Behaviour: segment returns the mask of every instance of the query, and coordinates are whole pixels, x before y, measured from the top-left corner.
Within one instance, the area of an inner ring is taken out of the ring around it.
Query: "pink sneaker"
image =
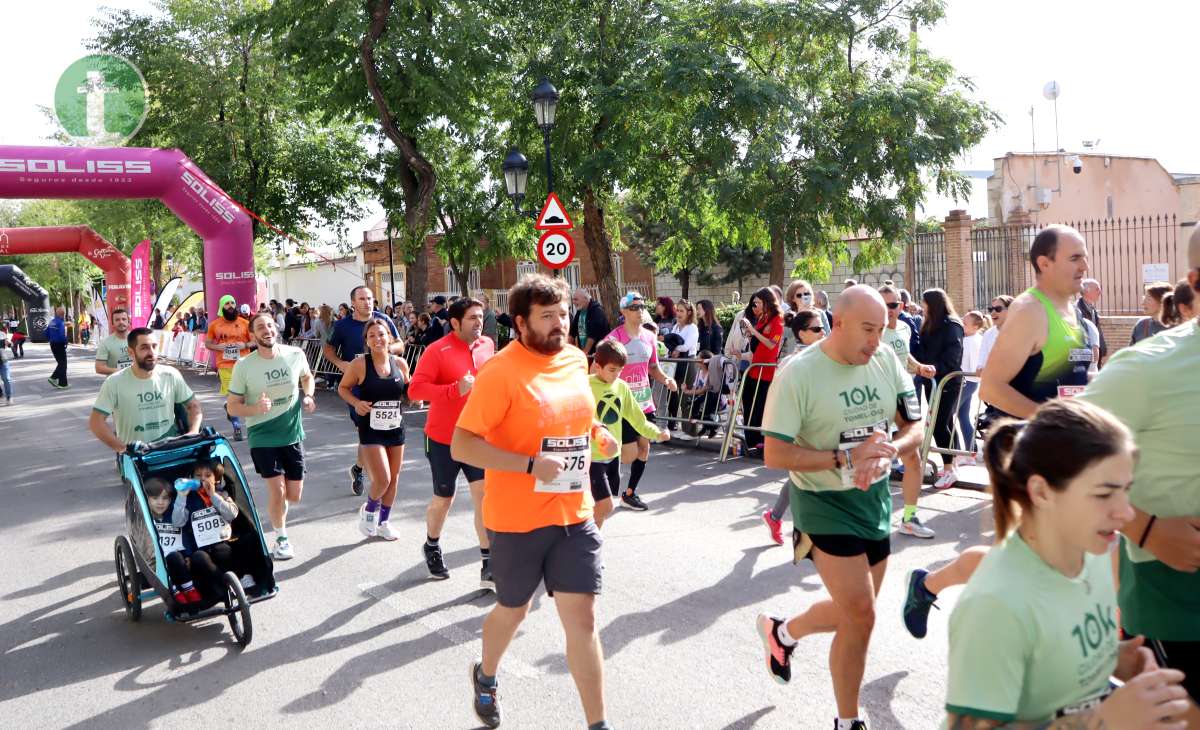
[[[935,489],[946,489],[952,487],[957,481],[957,475],[954,467],[942,470],[939,474],[934,484]]]
[[[769,530],[771,538],[777,545],[784,545],[784,539],[782,533],[782,521],[774,519],[770,510],[762,512],[762,518]]]

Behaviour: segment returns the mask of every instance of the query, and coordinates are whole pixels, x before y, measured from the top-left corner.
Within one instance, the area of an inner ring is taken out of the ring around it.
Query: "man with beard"
[[[127,341],[131,324],[129,312],[121,307],[113,310],[111,317],[112,327],[112,332],[98,343],[95,365],[95,373],[103,375],[112,375],[133,364]]]
[[[427,540],[423,549],[429,574],[436,579],[449,578],[440,543],[441,532],[455,497],[457,476],[461,470],[468,482],[475,516],[475,528],[479,541],[482,564],[481,587],[494,590],[495,586],[489,564],[489,540],[483,525],[482,504],[484,485],[484,470],[453,460],[450,446],[455,425],[466,403],[478,370],[495,352],[494,342],[482,333],[484,321],[484,304],[480,301],[466,297],[455,301],[449,308],[449,321],[453,331],[426,348],[418,361],[408,392],[412,400],[427,401],[430,405],[425,428],[425,452],[433,477],[433,497],[427,510]]]
[[[142,442],[147,443],[178,434],[175,412],[176,405],[184,405],[187,415],[187,434],[198,433],[202,418],[201,409],[191,389],[176,368],[163,364],[157,364],[158,340],[150,328],[136,328],[129,332],[126,342],[132,365],[108,377],[102,385],[89,419],[89,428],[96,437],[120,455],[131,443]],[[113,418],[115,431],[106,423],[109,416]]]
[[[239,318],[237,303],[232,295],[223,295],[218,302],[221,318],[213,320],[209,326],[204,343],[206,348],[217,353],[218,372],[220,384],[219,395],[228,395],[230,382],[234,365],[251,351],[251,336],[247,320]],[[226,409],[226,414],[234,430],[234,440],[239,441],[243,438],[241,419]]]
[[[327,360],[344,373],[355,358],[365,352],[364,330],[367,323],[373,318],[381,319],[386,323],[394,341],[390,351],[397,355],[403,355],[403,342],[393,321],[383,313],[375,310],[375,300],[372,290],[363,284],[351,289],[352,314],[333,323],[329,336],[323,347],[323,354]],[[360,497],[365,490],[362,448],[360,444],[355,462],[350,469],[352,493]],[[357,424],[354,408],[350,406],[349,411],[352,422]],[[360,394],[356,388],[353,392],[356,397]]]
[[[586,357],[576,347],[567,347],[569,289],[564,280],[533,274],[509,291],[509,310],[518,339],[491,358],[480,371],[454,431],[451,446],[452,459],[486,470],[482,517],[491,537],[491,565],[498,603],[483,622],[482,660],[471,665],[470,674],[475,713],[488,728],[500,726],[496,676],[501,658],[528,611],[533,593],[543,581],[557,608],[566,636],[567,663],[576,685],[589,729],[606,728],[603,692],[603,658],[595,621],[595,599],[601,588],[601,536],[594,522],[589,470],[591,439],[599,439],[615,457],[619,445],[606,430],[595,425],[595,401],[589,384]]]
[[[232,370],[226,407],[231,416],[247,418],[247,435],[255,470],[267,481],[268,511],[276,536],[272,556],[275,560],[288,560],[295,556],[286,531],[287,503],[298,503],[302,497],[304,466],[302,411],[311,414],[317,408],[313,396],[315,381],[301,348],[277,343],[279,333],[273,317],[261,312],[250,319],[255,351],[237,362]],[[303,398],[297,398],[297,389],[303,389]]]

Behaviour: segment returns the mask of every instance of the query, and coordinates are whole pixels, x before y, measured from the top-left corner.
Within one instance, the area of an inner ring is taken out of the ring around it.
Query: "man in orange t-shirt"
[[[586,355],[567,342],[569,290],[564,280],[534,274],[521,281],[509,293],[510,315],[519,338],[482,365],[454,431],[450,452],[455,460],[485,469],[483,521],[492,536],[490,561],[498,602],[483,623],[483,658],[471,670],[476,715],[489,727],[497,727],[501,719],[496,699],[496,674],[503,654],[528,611],[530,599],[541,581],[554,600],[567,636],[567,656],[589,727],[604,727],[603,658],[595,624],[594,601],[601,588],[601,535],[593,520],[589,470],[592,438],[601,438],[614,455],[620,446],[604,428],[594,423],[595,403],[589,384]]]
[[[249,354],[252,340],[247,320],[238,316],[237,303],[232,295],[223,295],[219,301],[220,317],[214,318],[210,324],[204,342],[206,348],[217,353],[216,357],[221,395],[228,395],[233,367],[239,359]],[[240,441],[243,437],[240,418],[230,415],[226,412],[234,431],[234,439]]]

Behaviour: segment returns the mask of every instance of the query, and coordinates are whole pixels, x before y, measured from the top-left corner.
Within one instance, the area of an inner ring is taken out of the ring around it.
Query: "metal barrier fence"
[[[722,428],[721,422],[736,384],[737,371],[735,362],[717,354],[708,364],[697,358],[663,358],[658,361],[664,374],[675,379],[679,390],[673,394],[661,383],[652,383],[652,395],[655,406],[655,416],[658,421],[667,423],[669,427],[680,426],[685,440],[696,439],[698,445],[700,436],[706,431],[715,431]],[[715,392],[709,388],[709,379],[713,377],[721,378],[721,383]]]
[[[943,397],[947,384],[957,379],[965,381],[965,378],[975,374],[955,371],[941,378],[937,383],[934,389],[925,426],[925,432],[920,451],[920,464],[926,464],[930,453],[936,453],[945,457],[966,456],[973,456],[974,451],[937,446],[934,442],[934,427],[943,404]],[[965,439],[958,424],[957,417],[961,403],[963,389],[960,384],[953,405],[951,426],[952,444],[957,440],[958,445],[965,447]],[[972,413],[972,424],[976,423],[976,414]]]
[[[744,441],[746,431],[764,432],[761,425],[762,413],[757,413],[758,425],[752,424],[756,414],[753,410],[749,415],[744,414],[745,391],[748,382],[752,382],[752,404],[757,404],[764,388],[769,389],[770,382],[757,377],[768,369],[777,369],[780,363],[752,363],[738,378],[736,397],[731,404],[721,448],[719,461],[724,462],[728,459],[731,446],[735,437],[735,431],[740,432],[740,436]],[[758,371],[754,377],[750,377],[751,371]],[[765,409],[765,396],[762,401]]]
[[[154,334],[158,338],[160,355],[164,361],[176,366],[207,372],[212,366],[212,352],[206,348],[204,343],[206,337],[205,333],[183,332],[176,334],[166,330],[155,330]]]

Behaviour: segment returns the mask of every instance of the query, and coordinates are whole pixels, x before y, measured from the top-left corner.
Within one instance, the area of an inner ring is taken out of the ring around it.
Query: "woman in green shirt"
[[[1109,554],[1123,525],[1134,516],[1129,497],[1136,452],[1129,430],[1106,411],[1078,400],[1058,399],[1042,405],[1029,422],[1006,421],[994,427],[985,456],[991,480],[997,543],[971,577],[950,618],[950,655],[946,706],[948,728],[1182,728],[1187,704],[1180,671],[1159,668],[1141,638],[1120,642],[1116,619],[1117,604]],[[1127,682],[1115,691],[1110,676]]]

